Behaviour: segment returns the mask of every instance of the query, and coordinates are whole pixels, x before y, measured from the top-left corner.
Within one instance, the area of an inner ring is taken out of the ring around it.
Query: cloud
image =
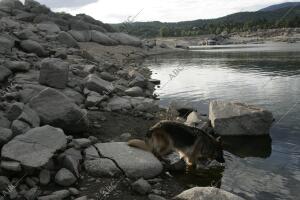
[[[36,0],[39,2],[51,8],[75,8],[80,7],[93,3],[97,2],[99,0]]]

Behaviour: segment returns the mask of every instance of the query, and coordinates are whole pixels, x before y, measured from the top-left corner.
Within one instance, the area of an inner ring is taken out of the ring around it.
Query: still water
[[[224,140],[226,148],[225,157],[226,161],[225,169],[216,169],[189,174],[183,174],[176,176],[179,182],[189,187],[217,185],[223,189],[239,195],[247,199],[300,199],[300,43],[289,44],[285,43],[271,43],[261,45],[215,46],[211,48],[194,47],[189,51],[156,56],[151,57],[145,62],[145,66],[149,67],[153,73],[152,77],[161,80],[161,85],[156,91],[160,98],[161,105],[166,106],[173,100],[187,102],[193,105],[200,113],[207,114],[209,101],[218,99],[238,101],[256,105],[269,109],[276,119],[270,133],[272,141],[268,138],[229,138]]]

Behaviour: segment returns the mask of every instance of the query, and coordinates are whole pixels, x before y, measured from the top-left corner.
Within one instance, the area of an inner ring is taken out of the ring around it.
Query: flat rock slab
[[[218,135],[264,135],[268,134],[273,121],[273,116],[271,112],[262,108],[236,102],[212,101],[209,107],[209,118],[213,127],[215,131]]]
[[[142,177],[146,179],[155,177],[161,173],[163,169],[163,167],[161,163],[152,153],[128,146],[127,143],[121,142],[114,142],[110,143],[99,143],[94,145],[98,149],[102,156],[107,157],[114,160],[119,166],[126,174],[129,178],[138,178]],[[99,156],[98,153],[94,147],[91,147],[86,150],[86,154],[87,158],[96,158]]]
[[[35,128],[28,131],[27,133],[17,136],[12,140],[8,143],[3,146],[1,154],[1,157],[7,158],[15,161],[19,161],[23,165],[29,167],[40,167],[46,164],[56,151],[61,149],[65,147],[67,143],[66,137],[64,133],[61,129],[52,127],[48,125],[36,128]]]
[[[181,200],[244,200],[244,199],[238,196],[224,190],[212,187],[195,187],[193,188],[192,188],[183,192],[175,197],[174,199]]]

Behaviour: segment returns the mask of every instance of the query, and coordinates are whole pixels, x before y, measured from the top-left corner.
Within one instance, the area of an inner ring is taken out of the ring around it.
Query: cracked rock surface
[[[66,137],[64,133],[61,129],[52,127],[52,126],[47,125],[45,126],[32,129],[26,133],[15,137],[15,138],[8,143],[3,146],[1,154],[1,157],[7,158],[12,160],[19,161],[22,165],[30,167],[40,167],[46,164],[56,151],[61,149],[66,146],[67,142]]]
[[[91,165],[91,160],[99,160],[97,161],[92,161],[101,163],[101,159],[108,158],[112,160],[114,164],[110,163],[110,165],[105,165],[105,168],[103,165],[93,165],[93,167],[87,167],[87,171],[92,174],[97,175],[96,171],[105,171],[103,170],[111,171],[117,167],[121,168],[125,175],[131,178],[138,178],[142,177],[147,178],[152,178],[158,175],[162,172],[163,168],[161,163],[152,153],[141,150],[136,148],[130,147],[124,142],[113,142],[109,143],[98,143],[91,147],[85,150],[86,156],[85,166]],[[95,170],[95,166],[96,166],[100,169]],[[117,164],[119,166],[114,166]]]

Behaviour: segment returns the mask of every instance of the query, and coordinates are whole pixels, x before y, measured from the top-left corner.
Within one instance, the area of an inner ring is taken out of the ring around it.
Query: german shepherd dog
[[[146,135],[145,141],[141,140],[135,139],[128,141],[128,146],[136,147],[153,153],[158,157],[166,155],[174,151],[178,152],[181,158],[183,158],[187,164],[187,165],[199,167],[204,165],[213,160],[215,160],[221,163],[225,162],[223,155],[223,151],[221,145],[220,138],[215,139],[214,137],[206,133],[201,130],[178,122],[163,120],[156,124],[151,128],[149,130]]]

